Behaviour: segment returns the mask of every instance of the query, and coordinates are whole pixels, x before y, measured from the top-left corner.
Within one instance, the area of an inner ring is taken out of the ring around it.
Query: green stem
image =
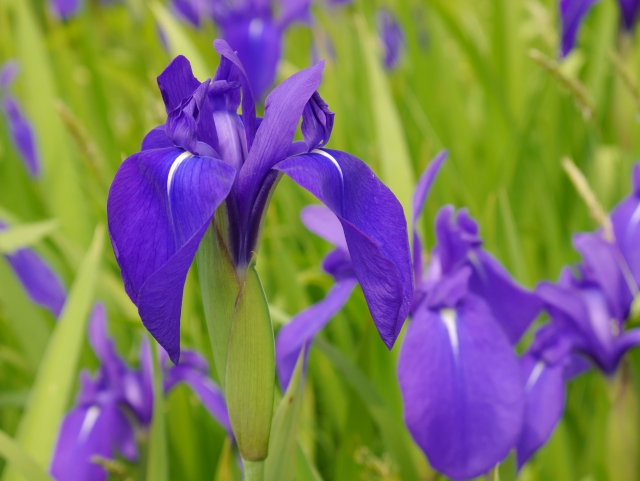
[[[498,464],[487,474],[486,479],[488,481],[500,481],[499,468],[499,464]]]
[[[264,481],[264,473],[265,461],[249,461],[243,460],[244,472],[244,481]]]

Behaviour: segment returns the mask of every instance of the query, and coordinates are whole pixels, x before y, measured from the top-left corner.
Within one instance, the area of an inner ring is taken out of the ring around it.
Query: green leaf
[[[197,259],[198,271],[202,295],[202,300],[215,363],[219,378],[224,391],[229,340],[234,313],[236,300],[240,291],[240,282],[226,242],[226,232],[228,232],[228,220],[225,205],[221,205],[216,212],[214,220],[208,229],[197,252]]]
[[[357,367],[338,350],[328,342],[319,338],[314,341],[314,345],[333,362],[335,366],[342,374],[344,378],[361,398],[368,408],[371,415],[381,432],[386,448],[398,466],[403,480],[418,480],[417,475],[413,461],[410,456],[410,440],[407,432],[403,428],[404,424],[402,420],[395,417],[376,389]]]
[[[296,481],[323,481],[321,476],[316,469],[311,463],[307,455],[304,451],[301,445],[298,442],[296,452],[297,452],[296,461]]]
[[[13,226],[0,232],[0,253],[6,254],[14,252],[20,248],[30,246],[36,243],[48,235],[59,226],[56,220],[45,221]]]
[[[275,382],[275,353],[274,336],[267,301],[258,275],[255,271],[255,257],[248,267],[244,284],[238,298],[229,340],[226,376],[226,398],[232,427],[242,457],[245,461],[260,462],[267,458],[273,409]]]
[[[165,7],[158,3],[154,2],[149,7],[154,15],[159,25],[163,30],[169,45],[169,51],[172,57],[183,55],[190,61],[194,75],[201,80],[211,76],[211,71],[203,59],[198,50],[185,33],[182,27],[177,20]]]
[[[27,453],[10,437],[4,431],[0,431],[0,454],[7,462],[11,466],[25,477],[29,481],[52,481],[52,478],[35,462],[31,456]]]
[[[303,348],[300,353],[288,387],[275,412],[271,429],[270,447],[270,454],[266,460],[265,473],[265,481],[288,481],[294,479],[297,454],[297,437],[304,387],[303,369],[305,356],[305,349]]]
[[[159,363],[158,348],[158,344],[152,339],[150,339],[153,354],[154,378],[153,390],[154,394],[153,418],[150,430],[147,463],[146,481],[168,481],[168,454],[165,425],[164,404],[164,398],[162,374],[162,368]]]
[[[33,458],[45,470],[49,465],[59,427],[67,407],[77,375],[77,365],[86,331],[86,326],[100,269],[100,261],[105,233],[104,227],[100,224],[95,231],[92,243],[80,267],[64,308],[48,344],[30,394],[29,400],[18,429],[17,441]],[[23,479],[14,469],[7,469],[3,477],[3,481],[13,481]]]
[[[383,70],[379,53],[379,45],[377,37],[370,33],[363,17],[357,17],[356,23],[367,72],[367,77],[369,81],[370,103],[372,110],[378,151],[380,156],[381,168],[381,178],[389,187],[398,198],[405,212],[405,217],[409,220],[411,212],[412,188],[407,188],[415,183],[412,168],[411,158],[404,134],[403,125],[393,99],[391,88]]]

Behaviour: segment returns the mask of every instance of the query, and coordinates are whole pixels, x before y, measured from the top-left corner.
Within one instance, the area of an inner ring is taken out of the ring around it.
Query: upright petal
[[[423,247],[418,234],[418,220],[423,210],[428,195],[441,167],[448,156],[448,150],[443,150],[432,160],[419,179],[414,192],[412,206],[413,211],[412,215],[413,233],[413,259],[414,275],[416,283],[422,281],[423,263],[423,255],[422,251]]]
[[[391,70],[395,68],[399,61],[402,48],[405,42],[402,29],[396,18],[385,8],[381,8],[378,13],[379,33],[380,39],[384,49],[384,63],[387,69]]]
[[[6,95],[2,100],[2,106],[8,125],[11,138],[14,145],[31,177],[36,178],[40,176],[41,170],[41,160],[36,141],[34,131],[28,119],[24,116],[18,103],[12,96]]]
[[[317,333],[322,330],[332,317],[336,315],[348,300],[358,280],[349,278],[336,283],[327,294],[325,298],[296,315],[290,322],[281,328],[276,339],[276,361],[278,377],[283,391],[287,388],[301,350],[304,345],[310,345]]]
[[[562,26],[561,51],[561,56],[564,57],[573,49],[576,41],[578,31],[586,15],[591,8],[599,0],[560,0],[560,14]]]
[[[411,263],[406,224],[401,205],[392,193],[361,160],[346,153],[329,150],[317,150],[312,153],[292,157],[278,164],[274,168],[289,175],[295,182],[310,192],[331,209],[341,222],[357,278],[362,288],[374,321],[387,347],[392,347],[408,314],[413,293]]]
[[[308,151],[325,146],[329,139],[333,128],[334,118],[335,114],[329,110],[328,106],[316,91],[308,102],[303,111],[303,118],[301,127],[302,133],[308,148]]]
[[[490,308],[495,319],[505,332],[512,343],[516,344],[541,311],[542,303],[538,296],[517,284],[506,270],[493,256],[481,249],[475,249],[469,252],[469,260],[473,270],[469,286],[470,291],[483,298]]]
[[[110,190],[107,204],[109,230],[115,254],[121,269],[126,291],[137,306],[143,323],[169,354],[174,363],[179,359],[179,325],[183,288],[187,273],[200,243],[218,205],[224,200],[232,186],[235,172],[233,168],[216,159],[193,156],[179,149],[161,149],[142,152],[129,157],[122,165],[116,175]]]
[[[125,389],[123,382],[123,377],[125,372],[128,368],[125,363],[117,354],[113,340],[108,337],[107,326],[106,309],[102,303],[96,303],[92,311],[89,322],[89,340],[92,347],[101,364],[101,368],[106,374],[112,389],[119,391]]]
[[[564,411],[565,401],[564,363],[559,363],[552,365],[528,353],[521,360],[521,364],[527,400],[524,425],[516,448],[518,468],[522,467],[537,450],[547,442],[561,418]]]
[[[19,63],[15,60],[9,60],[0,66],[0,91],[8,89],[13,83],[19,71]]]
[[[406,424],[413,437],[424,452],[435,469],[454,479],[468,479],[485,474],[506,456],[516,443],[522,427],[525,404],[525,398],[520,367],[507,338],[493,320],[490,309],[477,297],[470,295],[455,309],[444,309],[438,312],[428,310],[425,305],[415,314],[408,329],[398,362],[398,376],[404,402]]]
[[[180,55],[172,60],[162,73],[158,76],[157,81],[165,106],[167,114],[179,107],[183,100],[191,96],[200,85],[200,83],[193,74],[190,63],[184,56]]]
[[[635,282],[636,290],[640,280],[640,249],[637,248],[640,242],[640,164],[635,164],[633,172],[633,192],[614,208],[611,213],[611,218],[615,237],[615,241],[626,264],[623,268],[628,268]]]
[[[280,30],[284,31],[291,23],[296,22],[310,23],[312,19],[311,14],[311,0],[280,0],[281,9],[279,13],[278,24]]]

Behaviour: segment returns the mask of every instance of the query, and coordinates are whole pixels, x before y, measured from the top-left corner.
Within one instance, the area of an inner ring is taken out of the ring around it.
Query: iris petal
[[[179,323],[183,289],[186,276],[200,242],[218,206],[228,194],[236,172],[223,162],[212,158],[191,156],[180,149],[161,149],[138,153],[128,158],[121,166],[110,189],[107,206],[108,210],[109,230],[116,257],[121,269],[126,291],[137,306],[143,322],[151,333],[165,349],[175,363],[179,357]]]
[[[525,398],[520,368],[508,340],[494,320],[488,307],[481,299],[471,295],[463,300],[456,309],[445,309],[439,312],[428,310],[425,305],[413,316],[399,357],[398,375],[405,406],[405,421],[415,440],[425,453],[435,469],[454,479],[469,479],[486,473],[506,456],[517,440],[522,426],[525,404]]]
[[[591,8],[599,0],[560,0],[560,15],[562,23],[561,56],[566,56],[574,47],[579,29],[585,16]]]
[[[374,321],[386,346],[392,348],[409,310],[413,291],[410,253],[408,244],[407,227],[401,205],[392,193],[361,160],[349,154],[337,151],[323,150],[292,157],[278,164],[274,168],[288,175],[298,184],[309,191],[327,206],[341,222],[357,278],[362,288]]]
[[[16,99],[7,94],[2,100],[2,108],[7,121],[12,141],[19,154],[27,170],[31,177],[36,178],[40,176],[41,170],[41,159],[36,142],[34,130],[30,123],[24,115]]]

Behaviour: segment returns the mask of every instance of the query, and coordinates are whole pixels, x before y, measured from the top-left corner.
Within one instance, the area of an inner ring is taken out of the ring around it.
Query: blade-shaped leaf
[[[43,468],[48,468],[60,424],[68,404],[77,374],[76,368],[85,336],[87,319],[89,314],[99,273],[105,230],[100,224],[95,231],[92,243],[80,267],[59,320],[48,344],[30,394],[29,400],[18,429],[17,440],[21,447]],[[23,479],[14,469],[7,469],[2,479],[8,481]]]
[[[20,248],[30,246],[36,243],[56,229],[58,224],[56,220],[49,220],[45,221],[14,226],[0,232],[0,253],[7,254],[12,253]]]
[[[149,438],[146,481],[168,481],[168,455],[165,424],[164,409],[164,395],[162,385],[162,370],[159,361],[158,350],[160,349],[157,343],[152,339],[150,339],[153,354],[154,394],[153,417]]]
[[[300,353],[289,385],[274,414],[271,431],[270,446],[270,454],[266,461],[265,472],[265,481],[286,481],[294,479],[297,454],[297,435],[301,409],[304,384],[303,368],[306,349],[303,348]]]
[[[29,481],[52,481],[52,479],[32,458],[32,457],[21,448],[16,441],[15,441],[4,432],[0,430],[0,456],[4,458],[10,466],[19,472]]]

